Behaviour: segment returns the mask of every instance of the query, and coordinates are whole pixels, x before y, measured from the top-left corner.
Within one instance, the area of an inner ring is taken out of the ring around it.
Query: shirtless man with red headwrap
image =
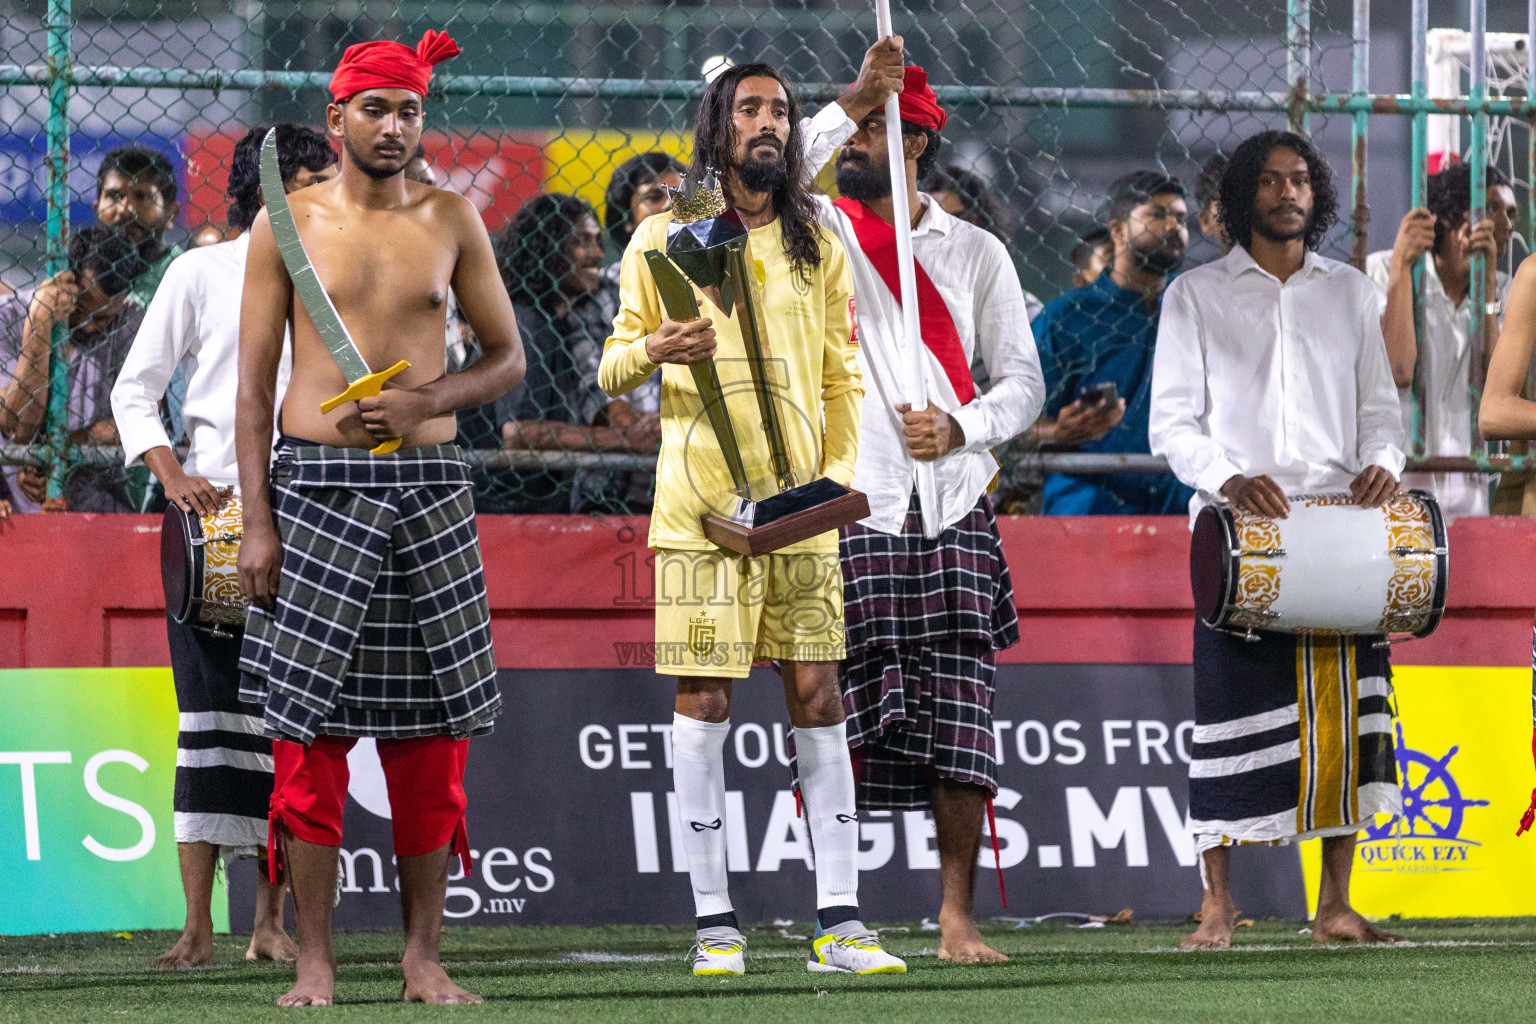
[[[465,198],[407,180],[403,172],[418,144],[432,66],[460,52],[447,35],[428,31],[416,48],[379,40],[349,47],[332,79],[327,129],[344,144],[340,177],[288,198],[303,249],[363,360],[374,373],[403,360],[411,364],[376,396],[319,411],[349,385],[290,279],[266,209],[252,226],[241,313],[236,440],[244,507],[240,581],[253,602],[241,657],[242,699],[264,706],[264,731],[274,739],[275,784],[269,821],[274,877],[281,861],[292,888],[298,925],[297,983],[279,1005],[326,1005],[334,1002],[335,966],[330,934],[350,749],[359,737],[375,737],[388,786],[406,936],[403,999],[431,1003],[481,1002],[449,980],[438,959],[449,857],[470,871],[463,782],[469,736],[487,733],[500,710],[483,575],[465,462],[453,442],[456,409],[490,402],[521,380],[525,362],[511,306],[479,215]],[[480,341],[484,357],[463,373],[445,376],[444,323],[451,289]],[[286,323],[292,320],[293,374],[283,402],[275,460],[271,460],[274,386]]]

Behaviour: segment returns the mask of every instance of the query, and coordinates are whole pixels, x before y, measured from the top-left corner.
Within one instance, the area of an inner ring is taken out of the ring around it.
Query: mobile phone
[[[1087,406],[1092,406],[1104,403],[1114,403],[1118,401],[1118,392],[1117,385],[1113,382],[1106,382],[1100,384],[1082,387],[1079,392],[1078,401]]]

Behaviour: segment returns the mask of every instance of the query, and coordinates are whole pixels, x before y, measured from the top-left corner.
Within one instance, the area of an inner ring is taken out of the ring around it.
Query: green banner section
[[[143,669],[53,669],[0,671],[0,893],[0,934],[179,928],[185,919],[172,814],[178,719],[172,676],[168,668]],[[213,897],[215,928],[228,932],[227,900],[221,878]]]

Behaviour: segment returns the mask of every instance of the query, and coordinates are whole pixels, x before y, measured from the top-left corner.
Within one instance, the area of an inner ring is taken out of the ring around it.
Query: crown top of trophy
[[[746,248],[748,231],[737,212],[727,204],[713,169],[705,169],[701,175],[691,168],[679,189],[669,189],[674,202],[673,219],[667,230],[666,254],[681,272],[708,295],[728,316],[732,312],[737,285],[731,281],[730,258],[731,251]]]
[[[715,218],[726,212],[727,208],[722,190],[713,169],[706,169],[701,180],[691,168],[680,189],[667,187],[672,199],[675,223],[690,224]]]

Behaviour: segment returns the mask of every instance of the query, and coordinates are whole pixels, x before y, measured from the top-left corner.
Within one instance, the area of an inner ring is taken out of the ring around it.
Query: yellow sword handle
[[[322,403],[319,410],[326,415],[343,404],[378,395],[386,382],[411,366],[409,361],[402,360],[384,370],[369,374],[353,382],[340,394]],[[401,439],[392,439],[381,443],[369,452],[375,455],[383,455],[393,453],[402,443]]]

